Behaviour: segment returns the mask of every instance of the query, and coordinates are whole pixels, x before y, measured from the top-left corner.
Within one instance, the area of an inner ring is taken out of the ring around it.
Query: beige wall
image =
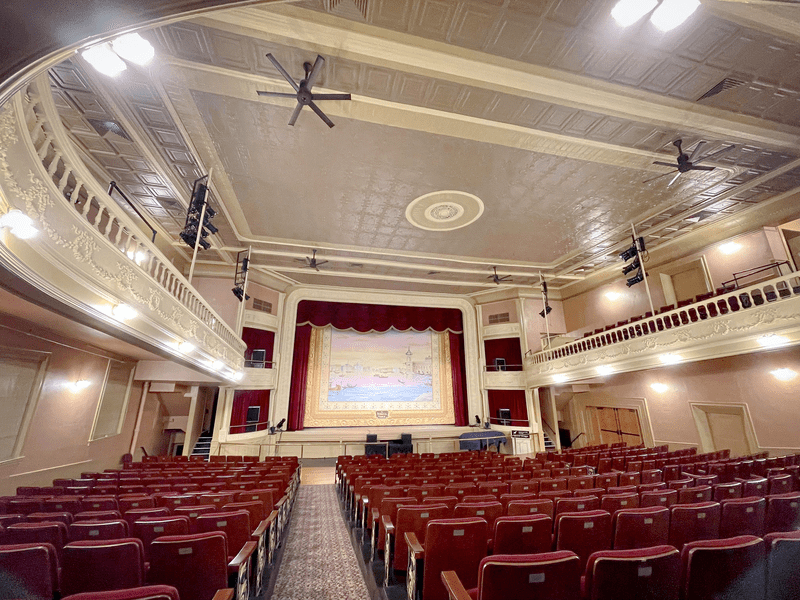
[[[782,449],[800,449],[800,411],[796,410],[800,394],[800,347],[785,350],[762,352],[610,376],[604,383],[592,384],[588,393],[595,398],[645,398],[649,412],[655,443],[700,444],[700,438],[692,416],[690,402],[721,404],[747,404],[752,419],[754,430],[760,447],[780,454]],[[798,372],[798,376],[791,382],[780,382],[769,372],[779,368],[790,368]],[[649,387],[656,382],[668,385],[668,390],[662,394]],[[556,388],[557,393],[566,392],[565,388]],[[575,429],[573,437],[580,432]]]
[[[272,314],[277,315],[280,294],[274,290],[253,282],[248,282],[248,294],[251,298],[246,304],[247,309],[253,309],[253,298],[258,298],[265,301],[270,302],[273,306]]]
[[[235,328],[239,303],[238,299],[232,294],[233,282],[233,278],[194,277],[192,284],[202,296],[231,328]]]
[[[541,299],[524,298],[523,305],[525,329],[525,335],[527,340],[528,348],[536,352],[542,350],[542,336],[546,331],[545,321],[539,314],[543,308],[543,303]],[[550,333],[564,334],[568,331],[564,317],[564,307],[562,302],[557,300],[549,300],[549,304],[552,309],[551,313],[547,316],[549,329]]]
[[[518,323],[519,319],[517,311],[517,300],[506,300],[504,301],[494,302],[482,305],[482,322],[483,326],[489,326],[489,316],[509,312],[509,323]]]
[[[100,352],[73,340],[69,340],[30,325],[4,317],[1,343],[8,347],[48,352],[50,356],[36,408],[30,423],[20,457],[0,463],[0,494],[13,494],[17,486],[36,485],[50,485],[55,477],[78,477],[83,471],[98,471],[119,466],[123,455],[129,451],[142,389],[142,382],[133,382],[121,434],[90,442],[91,433],[108,361]],[[78,380],[90,380],[92,385],[74,394],[65,384]],[[151,431],[148,435],[151,443],[155,437]]]

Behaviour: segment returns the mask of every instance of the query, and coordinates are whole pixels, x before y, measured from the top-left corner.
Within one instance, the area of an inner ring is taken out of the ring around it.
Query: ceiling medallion
[[[406,218],[413,225],[424,230],[435,231],[448,231],[467,226],[480,218],[484,210],[484,204],[477,196],[465,192],[449,190],[443,190],[429,193],[417,198],[410,203],[406,210]]]

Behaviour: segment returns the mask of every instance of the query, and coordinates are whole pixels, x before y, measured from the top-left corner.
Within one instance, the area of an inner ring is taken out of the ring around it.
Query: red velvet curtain
[[[421,331],[431,329],[437,332],[448,331],[449,335],[454,396],[455,424],[460,427],[468,424],[463,328],[461,311],[457,309],[356,304],[304,300],[299,303],[293,357],[289,407],[288,430],[293,431],[302,430],[305,410],[305,397],[311,332],[311,325],[322,327],[329,325],[341,330],[353,329],[360,332],[376,331],[383,332],[393,328],[400,331],[414,330]]]
[[[488,390],[489,416],[496,419],[498,416],[497,410],[503,408],[508,408],[511,412],[512,426],[528,426],[528,415],[526,397],[524,390]]]
[[[296,326],[293,356],[288,422],[288,431],[302,431],[305,409],[305,400],[310,342],[312,327],[308,325]]]
[[[242,332],[242,340],[246,343],[247,347],[245,355],[245,360],[251,360],[253,349],[264,349],[266,352],[266,363],[270,367],[273,359],[275,332],[255,328],[243,327]]]
[[[259,423],[256,427],[256,431],[260,431],[267,428],[267,421],[269,413],[270,390],[235,390],[231,417],[230,434],[242,433],[246,432],[248,408],[257,406],[260,408],[259,419]]]
[[[496,371],[494,360],[496,358],[504,358],[506,361],[506,370],[511,371],[522,371],[522,357],[520,340],[517,336],[516,338],[505,338],[485,340],[484,344],[487,370],[492,371]]]

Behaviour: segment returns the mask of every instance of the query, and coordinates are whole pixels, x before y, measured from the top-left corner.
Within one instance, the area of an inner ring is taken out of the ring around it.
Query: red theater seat
[[[128,534],[128,525],[126,521],[122,520],[116,520],[112,521],[101,521],[97,522],[89,521],[82,521],[73,523],[68,526],[68,537],[71,542],[83,540],[111,540],[125,538]]]
[[[63,548],[62,593],[66,595],[88,592],[123,589],[141,586],[144,582],[144,548],[141,540],[134,538],[126,538],[118,540],[82,541],[71,542]]]
[[[766,582],[765,549],[763,539],[753,536],[738,536],[738,537],[716,540],[700,540],[685,544],[681,552],[683,566],[682,595],[683,600],[710,600],[719,598],[744,599],[763,599]]]
[[[59,580],[58,561],[55,547],[47,543],[33,543],[31,544],[20,544],[0,545],[0,586],[3,598],[24,598],[32,600],[52,600],[60,587]]]
[[[796,492],[772,495],[766,497],[767,505],[765,529],[767,533],[776,532],[783,532],[794,531],[800,529],[800,493]]]
[[[764,539],[767,553],[767,579],[766,600],[800,600],[800,559],[800,531],[790,531],[792,532],[771,533],[767,534]]]
[[[91,592],[71,595],[61,600],[180,600],[178,592],[176,588],[169,586],[157,585],[128,589],[98,592]]]
[[[719,535],[721,512],[721,505],[715,502],[705,502],[692,504],[678,504],[671,507],[669,544],[681,550],[686,543],[698,540],[718,539]]]
[[[572,513],[564,513],[557,516],[555,522],[555,550],[569,550],[576,553],[581,558],[581,570],[585,566],[586,562],[591,554],[597,551],[611,549],[612,533],[611,516],[607,511],[600,510]]]
[[[678,600],[680,589],[681,561],[679,552],[670,545],[660,545],[648,548],[624,550],[612,550],[596,552],[590,556],[585,572],[584,587],[584,600]]]
[[[618,550],[639,549],[668,544],[669,538],[670,512],[668,508],[661,506],[619,510],[613,515],[612,524],[614,533],[613,542],[613,549]]]
[[[550,551],[552,543],[552,520],[548,515],[540,514],[533,515],[501,516],[495,521],[492,539],[492,553],[497,554],[530,554]]]
[[[764,532],[766,508],[766,499],[758,497],[751,497],[725,500],[721,502],[720,538],[726,538],[745,535],[763,536]]]

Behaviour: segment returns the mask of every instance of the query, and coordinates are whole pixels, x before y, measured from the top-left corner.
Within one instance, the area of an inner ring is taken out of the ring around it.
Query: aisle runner
[[[369,595],[350,540],[348,531],[341,515],[334,485],[300,485],[298,498],[292,511],[291,524],[285,550],[273,594],[273,600],[369,600]]]

